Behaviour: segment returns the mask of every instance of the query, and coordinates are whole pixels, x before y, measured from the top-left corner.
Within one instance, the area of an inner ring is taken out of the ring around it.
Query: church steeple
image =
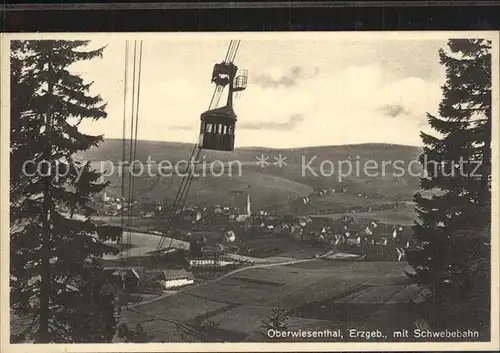
[[[250,195],[248,192],[247,197],[247,216],[251,217],[250,216],[252,215],[251,210],[251,204]]]

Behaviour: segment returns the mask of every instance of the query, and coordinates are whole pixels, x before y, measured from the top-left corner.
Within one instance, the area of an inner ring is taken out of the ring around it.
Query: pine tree
[[[193,325],[192,325],[196,331],[198,340],[202,342],[214,342],[212,341],[218,342],[221,340],[217,338],[217,329],[219,328],[219,324],[209,319],[200,320],[197,318],[195,318]]]
[[[146,332],[141,324],[136,324],[135,329],[131,329],[125,324],[121,324],[118,328],[118,337],[127,343],[149,343],[155,338],[154,335],[150,335]]]
[[[43,343],[52,342],[109,342],[114,334],[116,322],[113,294],[105,291],[107,279],[98,258],[110,251],[103,241],[116,240],[122,235],[119,228],[95,225],[88,217],[95,211],[88,205],[93,196],[108,185],[100,182],[100,173],[93,170],[89,162],[78,161],[76,154],[98,145],[103,137],[83,134],[79,130],[79,124],[86,119],[97,120],[106,118],[106,105],[101,98],[90,94],[91,83],[85,83],[81,77],[70,72],[71,65],[78,61],[101,57],[104,49],[85,51],[89,41],[47,41],[11,41],[11,133],[10,158],[11,162],[10,185],[11,214],[10,249],[11,268],[10,279],[12,312],[25,318],[31,318],[31,323],[17,339]],[[85,220],[75,219],[75,214],[83,215]]]
[[[262,321],[262,325],[266,331],[271,330],[282,331],[288,329],[288,318],[286,314],[286,309],[281,308],[279,298],[276,307],[272,309],[270,313],[266,315],[265,319]]]
[[[413,228],[417,239],[422,246],[419,250],[407,253],[408,261],[416,273],[408,274],[419,283],[427,286],[433,291],[434,299],[444,309],[443,303],[461,299],[469,301],[476,297],[478,306],[490,302],[484,295],[479,299],[478,293],[489,293],[489,271],[491,204],[491,42],[478,39],[453,39],[448,42],[448,51],[440,50],[440,63],[446,68],[446,81],[442,88],[443,98],[439,106],[439,117],[428,114],[428,121],[431,127],[438,132],[439,137],[421,133],[424,146],[424,151],[420,159],[426,173],[421,180],[421,189],[433,191],[433,197],[427,198],[416,192],[414,199],[417,209],[418,219]]]

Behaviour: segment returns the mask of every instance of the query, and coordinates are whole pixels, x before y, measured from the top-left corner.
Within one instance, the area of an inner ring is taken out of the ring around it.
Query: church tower
[[[247,197],[247,216],[251,217],[250,216],[252,215],[251,210],[251,204],[250,195],[248,192]]]

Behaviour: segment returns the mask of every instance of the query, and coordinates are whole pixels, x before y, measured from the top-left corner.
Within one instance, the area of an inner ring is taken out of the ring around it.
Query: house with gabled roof
[[[169,270],[148,271],[146,274],[148,282],[151,284],[157,283],[161,289],[169,289],[176,288],[188,285],[194,283],[194,277],[192,273],[184,269],[167,269]]]

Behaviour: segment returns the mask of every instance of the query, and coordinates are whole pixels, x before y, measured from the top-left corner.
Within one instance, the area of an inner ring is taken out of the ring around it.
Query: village
[[[8,187],[9,235],[2,249],[7,250],[10,317],[10,343],[185,343],[274,342],[371,343],[448,341],[463,344],[465,336],[483,343],[492,340],[494,258],[497,203],[492,198],[492,156],[499,155],[492,147],[492,69],[499,66],[492,55],[499,39],[486,32],[479,37],[419,36],[358,37],[307,38],[251,38],[233,31],[230,38],[201,38],[182,42],[166,36],[96,36],[47,40],[10,38],[10,118]],[[336,332],[329,337],[305,337],[302,333]]]
[[[172,215],[170,205],[165,203],[157,204],[135,202],[128,204],[123,199],[109,196],[104,192],[95,202],[100,222],[112,224],[122,221],[120,216],[123,211],[125,221],[130,220],[124,224],[124,235],[118,255],[105,260],[106,268],[117,276],[115,285],[126,293],[126,300],[135,302],[167,293],[173,293],[177,290],[219,277],[237,269],[260,264],[265,264],[312,258],[341,261],[403,261],[405,252],[415,246],[410,227],[406,225],[384,223],[367,218],[341,214],[331,217],[319,215],[284,215],[262,210],[253,211],[251,194],[247,193],[244,207],[217,205],[210,207],[198,205],[187,205],[181,210]],[[167,236],[167,250],[154,254],[153,243],[160,240],[162,236]],[[163,234],[167,221],[171,222],[169,235]],[[147,245],[136,241],[137,237],[148,237]],[[310,197],[297,199],[297,203],[308,204]],[[319,196],[330,191],[320,190],[315,194]],[[133,237],[126,237],[129,232]]]

